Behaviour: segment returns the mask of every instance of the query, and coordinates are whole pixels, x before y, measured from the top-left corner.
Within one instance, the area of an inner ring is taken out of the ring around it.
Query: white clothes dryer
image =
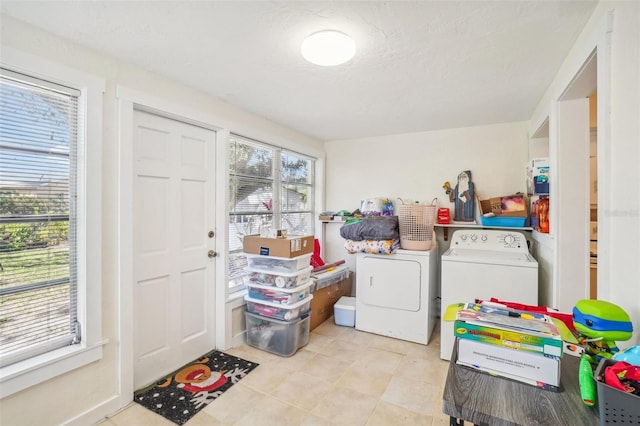
[[[398,250],[392,255],[378,255],[361,253],[357,254],[356,267],[356,329],[382,335],[427,345],[437,321],[437,310],[436,303],[438,284],[438,252],[435,240],[430,251]]]
[[[529,252],[526,237],[520,232],[505,230],[472,229],[468,230],[456,230],[451,237],[450,248],[441,256],[441,359],[450,360],[455,339],[453,325],[453,321],[444,321],[444,314],[450,304],[472,302],[476,299],[488,300],[493,297],[503,300],[532,305],[538,305],[538,263]]]

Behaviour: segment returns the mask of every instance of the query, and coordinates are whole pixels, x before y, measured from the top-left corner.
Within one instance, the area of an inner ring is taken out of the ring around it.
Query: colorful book
[[[524,351],[519,351],[468,339],[458,339],[457,362],[478,369],[498,375],[531,384],[539,382],[544,385],[560,387],[560,369],[561,365],[560,358],[547,356]]]

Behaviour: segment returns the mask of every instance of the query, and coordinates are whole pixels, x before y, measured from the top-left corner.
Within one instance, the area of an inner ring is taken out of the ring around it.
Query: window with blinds
[[[283,229],[292,235],[313,235],[314,175],[315,160],[306,156],[232,134],[229,140],[229,281],[230,292],[243,288],[244,269],[247,263],[242,251],[244,235],[258,234],[269,229]]]
[[[3,366],[68,345],[80,342],[80,328],[77,323],[76,210],[76,164],[78,152],[78,91],[0,68],[0,357]]]

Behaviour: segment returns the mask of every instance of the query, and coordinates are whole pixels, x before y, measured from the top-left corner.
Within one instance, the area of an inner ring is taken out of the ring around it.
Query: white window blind
[[[76,211],[76,167],[78,144],[78,91],[0,68],[0,359],[3,366],[67,345],[81,342],[80,328],[77,322]]]
[[[291,235],[313,235],[314,176],[315,160],[306,156],[232,134],[229,140],[229,281],[230,291],[242,288],[242,278],[245,274],[246,259],[242,251],[243,235],[259,234],[263,230],[268,228],[285,229]]]

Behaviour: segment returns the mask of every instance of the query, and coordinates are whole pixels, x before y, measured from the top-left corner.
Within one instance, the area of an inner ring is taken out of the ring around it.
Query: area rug
[[[206,354],[153,384],[143,389],[134,392],[134,401],[175,423],[181,425],[185,423],[203,408],[221,395],[255,368],[259,364],[217,351],[213,351]]]

